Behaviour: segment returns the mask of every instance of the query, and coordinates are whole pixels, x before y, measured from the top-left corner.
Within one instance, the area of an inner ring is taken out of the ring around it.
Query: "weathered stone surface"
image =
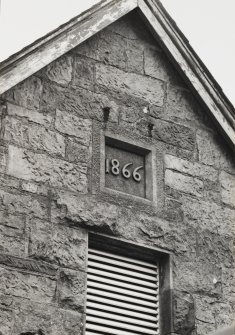
[[[45,83],[42,98],[42,107],[51,110],[58,109],[61,111],[71,112],[73,114],[79,116],[83,118],[90,118],[95,119],[100,121],[103,120],[103,107],[111,107],[109,121],[118,123],[117,122],[118,117],[117,113],[115,101],[111,100],[107,95],[99,93],[99,94],[86,90],[82,88],[70,87],[70,89],[66,89],[56,85],[48,85],[48,83]]]
[[[93,197],[86,197],[76,196],[65,192],[61,192],[56,194],[57,199],[53,202],[51,212],[52,220],[55,222],[64,222],[65,220],[72,224],[87,227],[85,228],[91,227],[98,230],[103,231],[110,232],[114,232],[116,226],[118,214],[118,209],[116,205],[114,205],[99,201]]]
[[[96,56],[97,54],[97,59],[105,63],[121,68],[125,68],[126,66],[126,40],[121,37],[120,35],[113,33],[109,30],[105,30],[100,33],[98,37],[97,47]]]
[[[193,130],[189,128],[175,123],[167,122],[160,120],[158,120],[154,122],[154,126],[152,134],[153,138],[173,145],[181,148],[189,150],[193,150],[194,148],[195,142],[195,138]]]
[[[12,331],[12,326],[13,316],[11,311],[0,309],[0,335],[10,335],[12,334],[11,329]]]
[[[194,177],[184,175],[180,173],[176,172],[166,169],[165,174],[165,184],[175,189],[198,197],[202,197],[203,195],[203,182],[200,180]]]
[[[42,84],[40,79],[34,76],[31,76],[25,80],[21,83],[20,83],[10,90],[5,93],[4,96],[5,97],[7,101],[14,103],[23,107],[35,109],[33,108],[39,108],[41,95],[42,93]]]
[[[174,296],[174,316],[175,314],[174,323],[174,329],[176,333],[176,334],[189,335],[194,334],[192,333],[195,328],[195,307],[193,297],[191,294],[187,293],[184,290],[183,292],[177,291]]]
[[[25,254],[25,245],[26,243],[24,234],[25,220],[24,216],[19,215],[15,216],[4,211],[0,211],[0,253],[22,256],[26,255]]]
[[[54,225],[46,221],[32,220],[30,227],[29,250],[29,256],[35,259],[39,259],[59,265],[63,267],[68,267],[76,269],[81,269],[85,270],[86,260],[86,250],[87,244],[86,239],[86,235],[83,231],[69,227],[61,226]]]
[[[87,164],[90,162],[92,154],[91,151],[91,147],[88,147],[79,143],[77,143],[76,139],[69,139],[67,142],[66,153],[67,159],[71,162],[84,162]]]
[[[204,123],[205,115],[202,114],[202,110],[200,106],[191,92],[170,85],[168,88],[167,94],[166,109],[165,113],[162,117],[173,121],[188,124],[192,127],[197,127]]]
[[[117,90],[122,92],[142,99],[154,104],[161,106],[163,105],[164,95],[164,87],[161,81],[151,78],[132,73],[127,73],[120,70],[116,68],[109,66],[105,66],[99,63],[96,67],[96,80],[98,84],[106,87],[107,88]]]
[[[33,109],[28,109],[24,107],[15,105],[10,103],[7,103],[7,114],[10,116],[16,116],[21,117],[33,122],[47,126],[49,126],[52,122],[52,117],[50,114],[46,113],[38,112],[37,110]]]
[[[216,264],[212,264],[206,261],[193,261],[185,262],[181,259],[178,259],[175,264],[174,273],[174,285],[175,289],[180,290],[186,292],[196,293],[198,292],[210,295],[219,298],[222,296],[222,289],[221,285],[222,279],[222,271],[220,266]]]
[[[80,311],[84,311],[85,302],[86,298],[86,274],[85,272],[69,270],[62,270],[59,275],[59,305],[66,309],[71,309]]]
[[[207,260],[214,264],[220,264],[227,268],[231,268],[234,266],[233,251],[233,236],[220,235],[207,229],[203,230],[197,228],[196,237],[196,257],[198,261],[203,261]]]
[[[126,70],[137,73],[143,74],[144,72],[144,47],[140,45],[139,41],[133,40],[129,40],[127,41],[126,56]]]
[[[146,48],[144,51],[144,70],[146,75],[159,79],[164,81],[173,83],[177,83],[177,78],[180,84],[180,80],[179,76],[175,71],[173,67],[169,64],[169,61],[166,56],[163,52],[155,48]]]
[[[10,335],[83,335],[87,259],[88,232],[109,235],[121,240],[148,248],[171,252],[171,263],[173,271],[173,325],[172,334],[191,335],[204,335],[223,324],[229,324],[234,317],[235,309],[234,299],[235,267],[234,257],[235,209],[232,209],[234,164],[231,159],[233,155],[220,135],[214,135],[214,124],[208,121],[206,112],[180,78],[136,11],[134,11],[37,73],[37,77],[31,77],[2,96],[0,104],[1,134],[3,140],[5,126],[5,139],[0,148],[0,262],[3,272],[0,282],[0,331]],[[151,146],[157,165],[157,201],[153,203],[130,199],[121,195],[112,195],[100,188],[100,138],[104,132],[111,133]],[[104,119],[104,108],[110,108],[109,119]]]
[[[226,145],[221,145],[222,138],[207,132],[201,130],[197,132],[197,143],[199,155],[199,161],[207,165],[215,166],[229,172],[234,173],[235,162],[232,154],[228,148],[225,151]]]
[[[46,183],[54,187],[64,188],[63,187],[80,192],[87,193],[87,168],[84,163],[82,164],[76,165],[59,159],[53,158],[43,154],[36,154],[30,151],[18,148],[13,146],[9,146],[9,157],[8,174],[13,176],[27,180],[33,180],[37,182]]]
[[[46,218],[48,215],[48,209],[46,201],[41,199],[36,198],[30,195],[16,194],[8,193],[0,190],[0,199],[2,203],[2,207],[7,210],[10,214],[17,214],[21,213],[22,214],[26,214],[31,217],[31,216],[41,218]]]
[[[94,63],[92,60],[85,58],[77,56],[76,56],[74,60],[74,72],[72,84],[74,86],[82,87],[85,89],[93,90],[94,88]]]
[[[190,162],[177,157],[172,155],[165,155],[164,161],[165,163],[165,167],[168,169],[174,170],[184,174],[191,175],[191,176],[209,180],[213,182],[217,181],[218,179],[218,171],[210,167],[200,164],[196,162]]]
[[[17,119],[11,118],[6,118],[5,124],[5,128],[4,139],[11,142],[23,147],[27,148],[31,148],[35,150],[40,150],[45,151],[51,154],[59,155],[63,157],[65,154],[65,140],[63,136],[46,128],[28,123],[28,122],[23,123]]]
[[[87,119],[80,118],[70,113],[68,113],[64,111],[57,110],[56,113],[56,119],[55,126],[57,130],[65,134],[75,136],[80,143],[84,145],[89,145],[91,138],[92,123],[91,120]]]
[[[65,55],[54,62],[48,65],[45,72],[46,75],[50,80],[62,85],[67,85],[71,82],[72,78],[72,68],[73,60],[71,56]]]
[[[220,206],[221,202],[221,188],[218,181],[214,182],[213,182],[209,180],[204,180],[204,198],[209,200],[211,202],[215,202],[219,204]]]
[[[23,190],[32,193],[47,196],[48,194],[48,187],[46,185],[42,185],[32,182],[28,182],[22,181],[21,185],[22,189]]]
[[[4,268],[0,268],[0,289],[1,293],[6,294],[10,294],[14,296],[20,297],[29,298],[33,301],[36,301],[46,303],[52,302],[55,292],[56,285],[56,281],[44,276],[40,276],[33,274],[16,271],[13,270],[11,271]]]
[[[222,188],[221,192],[222,198],[223,203],[227,204],[233,207],[235,207],[235,176],[229,174],[223,171],[222,171],[220,175],[220,181]]]
[[[182,197],[182,208],[184,212],[185,221],[190,223],[194,226],[203,229],[207,229],[216,233],[223,235],[234,236],[235,226],[235,211],[231,209],[220,206],[212,202],[203,201],[203,200],[194,199],[187,197]]]
[[[5,173],[6,166],[7,162],[7,155],[8,151],[6,147],[2,146],[0,146],[0,173]]]
[[[40,262],[27,258],[18,257],[4,254],[0,254],[0,264],[11,268],[18,269],[20,271],[43,274],[47,276],[50,276],[50,278],[55,279],[57,272],[58,267],[55,266],[44,262]]]
[[[24,301],[25,302],[19,302],[16,306],[15,320],[12,335],[15,335],[31,333],[38,335],[82,335],[83,319],[81,314],[77,312],[60,309],[53,306]]]
[[[19,190],[20,188],[20,180],[17,179],[13,177],[5,175],[6,174],[0,174],[0,184],[2,189],[12,190],[16,189]]]
[[[216,325],[214,310],[214,306],[217,299],[206,296],[200,295],[194,295],[195,307],[195,311],[197,330],[197,334],[202,335],[206,334],[211,332],[217,328]]]

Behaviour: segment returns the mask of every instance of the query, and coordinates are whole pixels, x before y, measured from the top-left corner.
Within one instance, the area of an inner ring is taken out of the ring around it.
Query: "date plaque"
[[[111,189],[120,192],[143,198],[148,198],[148,191],[147,186],[149,178],[151,178],[151,173],[149,170],[149,151],[140,147],[114,139],[106,137],[105,140],[105,162],[103,166],[104,170],[103,172],[105,176],[105,188]]]

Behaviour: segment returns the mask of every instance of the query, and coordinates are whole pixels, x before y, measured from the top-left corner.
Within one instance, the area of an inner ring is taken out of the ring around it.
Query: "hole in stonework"
[[[103,114],[104,122],[106,123],[108,121],[110,112],[110,107],[104,107],[103,110]]]
[[[149,123],[148,126],[148,133],[149,137],[153,138],[152,137],[152,133],[154,125],[155,124]]]

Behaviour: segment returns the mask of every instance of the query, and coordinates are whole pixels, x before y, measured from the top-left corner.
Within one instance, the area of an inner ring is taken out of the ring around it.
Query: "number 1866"
[[[105,173],[111,173],[115,176],[118,176],[121,172],[121,174],[124,178],[129,179],[132,175],[132,177],[136,182],[140,182],[142,178],[140,172],[139,174],[139,170],[143,168],[143,166],[139,166],[137,167],[132,171],[130,171],[130,167],[134,164],[132,163],[128,163],[121,167],[120,166],[119,160],[115,159],[106,159],[105,162]]]

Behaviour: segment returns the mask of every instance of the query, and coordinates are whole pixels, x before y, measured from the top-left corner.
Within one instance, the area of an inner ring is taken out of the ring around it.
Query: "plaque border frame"
[[[129,132],[123,135],[123,129],[119,129],[118,125],[112,124],[106,128],[103,124],[97,121],[93,121],[92,152],[92,162],[90,172],[90,180],[89,189],[91,190],[91,194],[95,195],[99,195],[101,200],[122,204],[125,207],[129,205],[138,206],[144,206],[143,209],[150,206],[155,208],[154,211],[160,212],[164,206],[164,163],[162,146],[160,142],[153,142],[151,138],[145,138]],[[128,146],[135,148],[135,152],[148,152],[148,168],[151,169],[151,177],[146,186],[147,186],[148,190],[146,190],[148,199],[106,187],[105,186],[105,173],[104,169],[105,159],[105,136],[112,140],[124,143],[127,150]]]

